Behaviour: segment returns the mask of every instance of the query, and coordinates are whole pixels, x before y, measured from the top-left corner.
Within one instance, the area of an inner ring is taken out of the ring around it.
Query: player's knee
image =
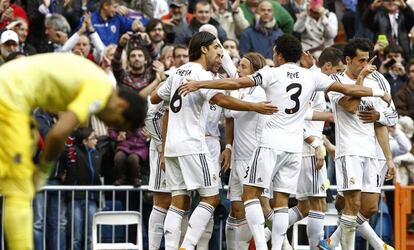
[[[378,203],[374,202],[366,204],[365,204],[361,206],[360,212],[365,218],[369,218],[374,214],[378,212]]]
[[[231,213],[232,217],[236,218],[237,219],[241,219],[245,218],[245,212],[244,207],[242,202],[233,202],[231,206]]]
[[[200,200],[200,202],[203,202],[209,204],[214,207],[217,207],[218,206],[220,202],[220,198],[219,195],[215,195],[213,196],[205,197],[201,197]]]
[[[171,204],[171,195],[168,193],[164,194],[154,194],[154,205],[161,208],[166,209],[168,209]]]
[[[243,188],[243,193],[242,198],[243,202],[254,199],[258,199],[263,191],[263,189],[261,188],[250,186],[246,186],[246,184]]]
[[[345,210],[346,208],[347,212],[351,212],[354,215],[356,215],[359,211],[361,207],[361,203],[360,199],[350,199],[345,205]]]
[[[325,198],[316,198],[314,199],[310,199],[310,210],[324,212],[326,211],[326,203]]]
[[[345,201],[344,197],[343,197],[339,195],[337,195],[336,198],[335,203],[335,207],[338,212],[340,212],[344,209],[345,205]]]

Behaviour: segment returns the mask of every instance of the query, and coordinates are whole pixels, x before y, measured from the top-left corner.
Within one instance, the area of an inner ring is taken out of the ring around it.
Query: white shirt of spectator
[[[273,68],[266,66],[249,77],[257,84],[264,88],[267,98],[272,104],[278,107],[279,111],[268,118],[264,126],[259,146],[286,152],[298,153],[302,153],[303,135],[304,123],[309,101],[315,91],[326,90],[334,81],[327,76],[319,72],[315,72],[301,67],[293,63],[287,63],[279,67]]]
[[[353,114],[347,111],[339,105],[339,102],[344,95],[336,92],[328,93],[334,114],[335,124],[336,158],[348,155],[352,155],[373,158],[377,158],[376,143],[376,139],[373,122],[364,124],[358,117],[357,113]],[[371,108],[381,113],[383,108],[382,100],[377,97],[362,97],[357,111],[364,111]],[[350,79],[345,73],[339,73],[331,75],[331,78],[343,84],[355,84],[355,80]],[[364,81],[364,86],[378,89],[378,83],[372,79],[367,77]]]
[[[148,108],[147,115],[145,119],[145,127],[148,132],[149,132],[151,139],[150,149],[157,150],[155,151],[161,152],[162,146],[162,118],[166,110],[166,107],[164,106],[164,102],[161,102],[157,104],[152,104],[149,100],[148,102]]]
[[[200,64],[191,62],[178,68],[174,75],[170,76],[165,84],[158,89],[157,94],[164,100],[169,100],[170,104],[166,143],[165,146],[165,157],[174,157],[195,154],[208,153],[208,149],[206,145],[205,136],[205,130],[207,114],[203,108],[206,101],[208,102],[213,96],[219,93],[218,91],[209,89],[201,89],[184,96],[178,95],[178,87],[189,79],[199,81],[213,79],[211,73],[204,70]]]
[[[267,117],[266,115],[262,115],[252,111],[242,111],[226,110],[226,116],[234,118],[234,127],[233,154],[234,160],[250,160],[256,147],[257,149],[262,132],[263,126]],[[261,102],[266,101],[266,95],[263,88],[256,86],[249,88],[244,88],[237,90],[231,91],[230,95],[235,98],[248,102]]]

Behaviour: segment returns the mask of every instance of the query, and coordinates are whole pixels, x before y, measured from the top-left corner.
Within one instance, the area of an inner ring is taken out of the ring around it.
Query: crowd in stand
[[[234,64],[238,64],[241,57],[250,52],[258,52],[264,56],[268,65],[272,66],[273,42],[283,34],[290,33],[300,38],[304,50],[309,52],[316,60],[324,49],[333,46],[340,49],[347,40],[356,37],[368,38],[375,44],[376,64],[379,70],[390,83],[392,96],[399,115],[404,117],[398,126],[389,128],[395,152],[405,143],[406,148],[411,148],[408,139],[412,141],[414,112],[414,0],[394,0],[355,1],[349,0],[245,0],[127,0],[123,2],[115,0],[0,0],[0,64],[26,56],[49,52],[60,53],[73,53],[91,60],[101,67],[113,80],[113,86],[126,86],[133,89],[142,96],[147,97],[178,67],[188,62],[189,58],[187,46],[192,36],[205,24],[213,25],[217,30],[217,36],[230,56]],[[97,117],[92,117],[87,128],[78,128],[68,140],[65,151],[50,178],[49,185],[130,185],[137,187],[147,183],[145,177],[148,173],[149,138],[145,126],[132,133],[107,128]],[[60,230],[60,247],[54,236],[48,242],[48,249],[66,249],[66,232],[70,224],[66,215],[66,208],[55,209],[61,198],[62,205],[73,197],[61,197],[52,193],[48,198],[48,233],[55,235]],[[414,184],[414,150],[397,157],[395,161],[399,167],[398,180],[405,184]],[[36,249],[43,249],[43,207],[45,197],[40,192],[35,199],[35,235]],[[58,116],[38,109],[33,114],[40,128],[40,137],[44,138]],[[85,217],[85,193],[74,194],[75,205],[67,208],[78,218]],[[82,245],[92,243],[90,238],[83,244],[83,221],[79,219],[74,225],[74,249],[81,249]],[[87,214],[89,223],[98,206],[98,194],[90,193]],[[414,216],[408,229],[414,231]],[[325,124],[328,135],[333,124]],[[372,111],[372,116],[380,115]]]

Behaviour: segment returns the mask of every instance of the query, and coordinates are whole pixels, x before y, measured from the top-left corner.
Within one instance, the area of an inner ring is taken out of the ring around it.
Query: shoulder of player
[[[385,78],[380,72],[376,71],[366,77],[367,82],[368,81],[372,81],[375,82],[376,85],[382,90],[388,91],[390,90],[390,86],[388,82]]]
[[[337,72],[339,73],[334,73],[328,76],[331,78],[336,81],[340,83],[342,83],[342,79],[345,78],[345,73],[343,72]]]

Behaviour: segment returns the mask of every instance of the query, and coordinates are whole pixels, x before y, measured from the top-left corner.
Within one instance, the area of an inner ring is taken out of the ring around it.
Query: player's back
[[[264,126],[260,146],[274,148],[278,150],[289,152],[302,152],[303,129],[306,113],[312,94],[318,90],[325,90],[334,81],[325,75],[319,72],[314,72],[292,63],[286,63],[279,67],[275,68],[265,67],[252,76],[255,82],[262,81],[261,85],[265,90],[267,98],[274,105],[278,107],[279,111],[275,114],[271,115]],[[258,77],[263,79],[257,81]]]
[[[205,142],[205,127],[207,115],[203,107],[207,101],[213,96],[219,92],[214,90],[201,89],[184,96],[178,95],[178,88],[189,79],[194,80],[212,80],[212,75],[201,67],[201,64],[190,62],[178,68],[174,75],[169,80],[170,88],[170,107],[168,127],[168,133],[165,152],[165,156],[180,156],[192,154],[207,153],[208,151]]]
[[[14,60],[3,65],[0,69],[0,100],[4,102],[12,109],[24,112],[29,112],[36,107],[41,107],[51,112],[64,111],[67,107],[79,94],[83,90],[90,87],[91,93],[98,93],[103,90],[108,97],[112,90],[112,85],[109,76],[93,62],[76,55],[56,53],[47,53]],[[88,87],[84,86],[87,83]]]

